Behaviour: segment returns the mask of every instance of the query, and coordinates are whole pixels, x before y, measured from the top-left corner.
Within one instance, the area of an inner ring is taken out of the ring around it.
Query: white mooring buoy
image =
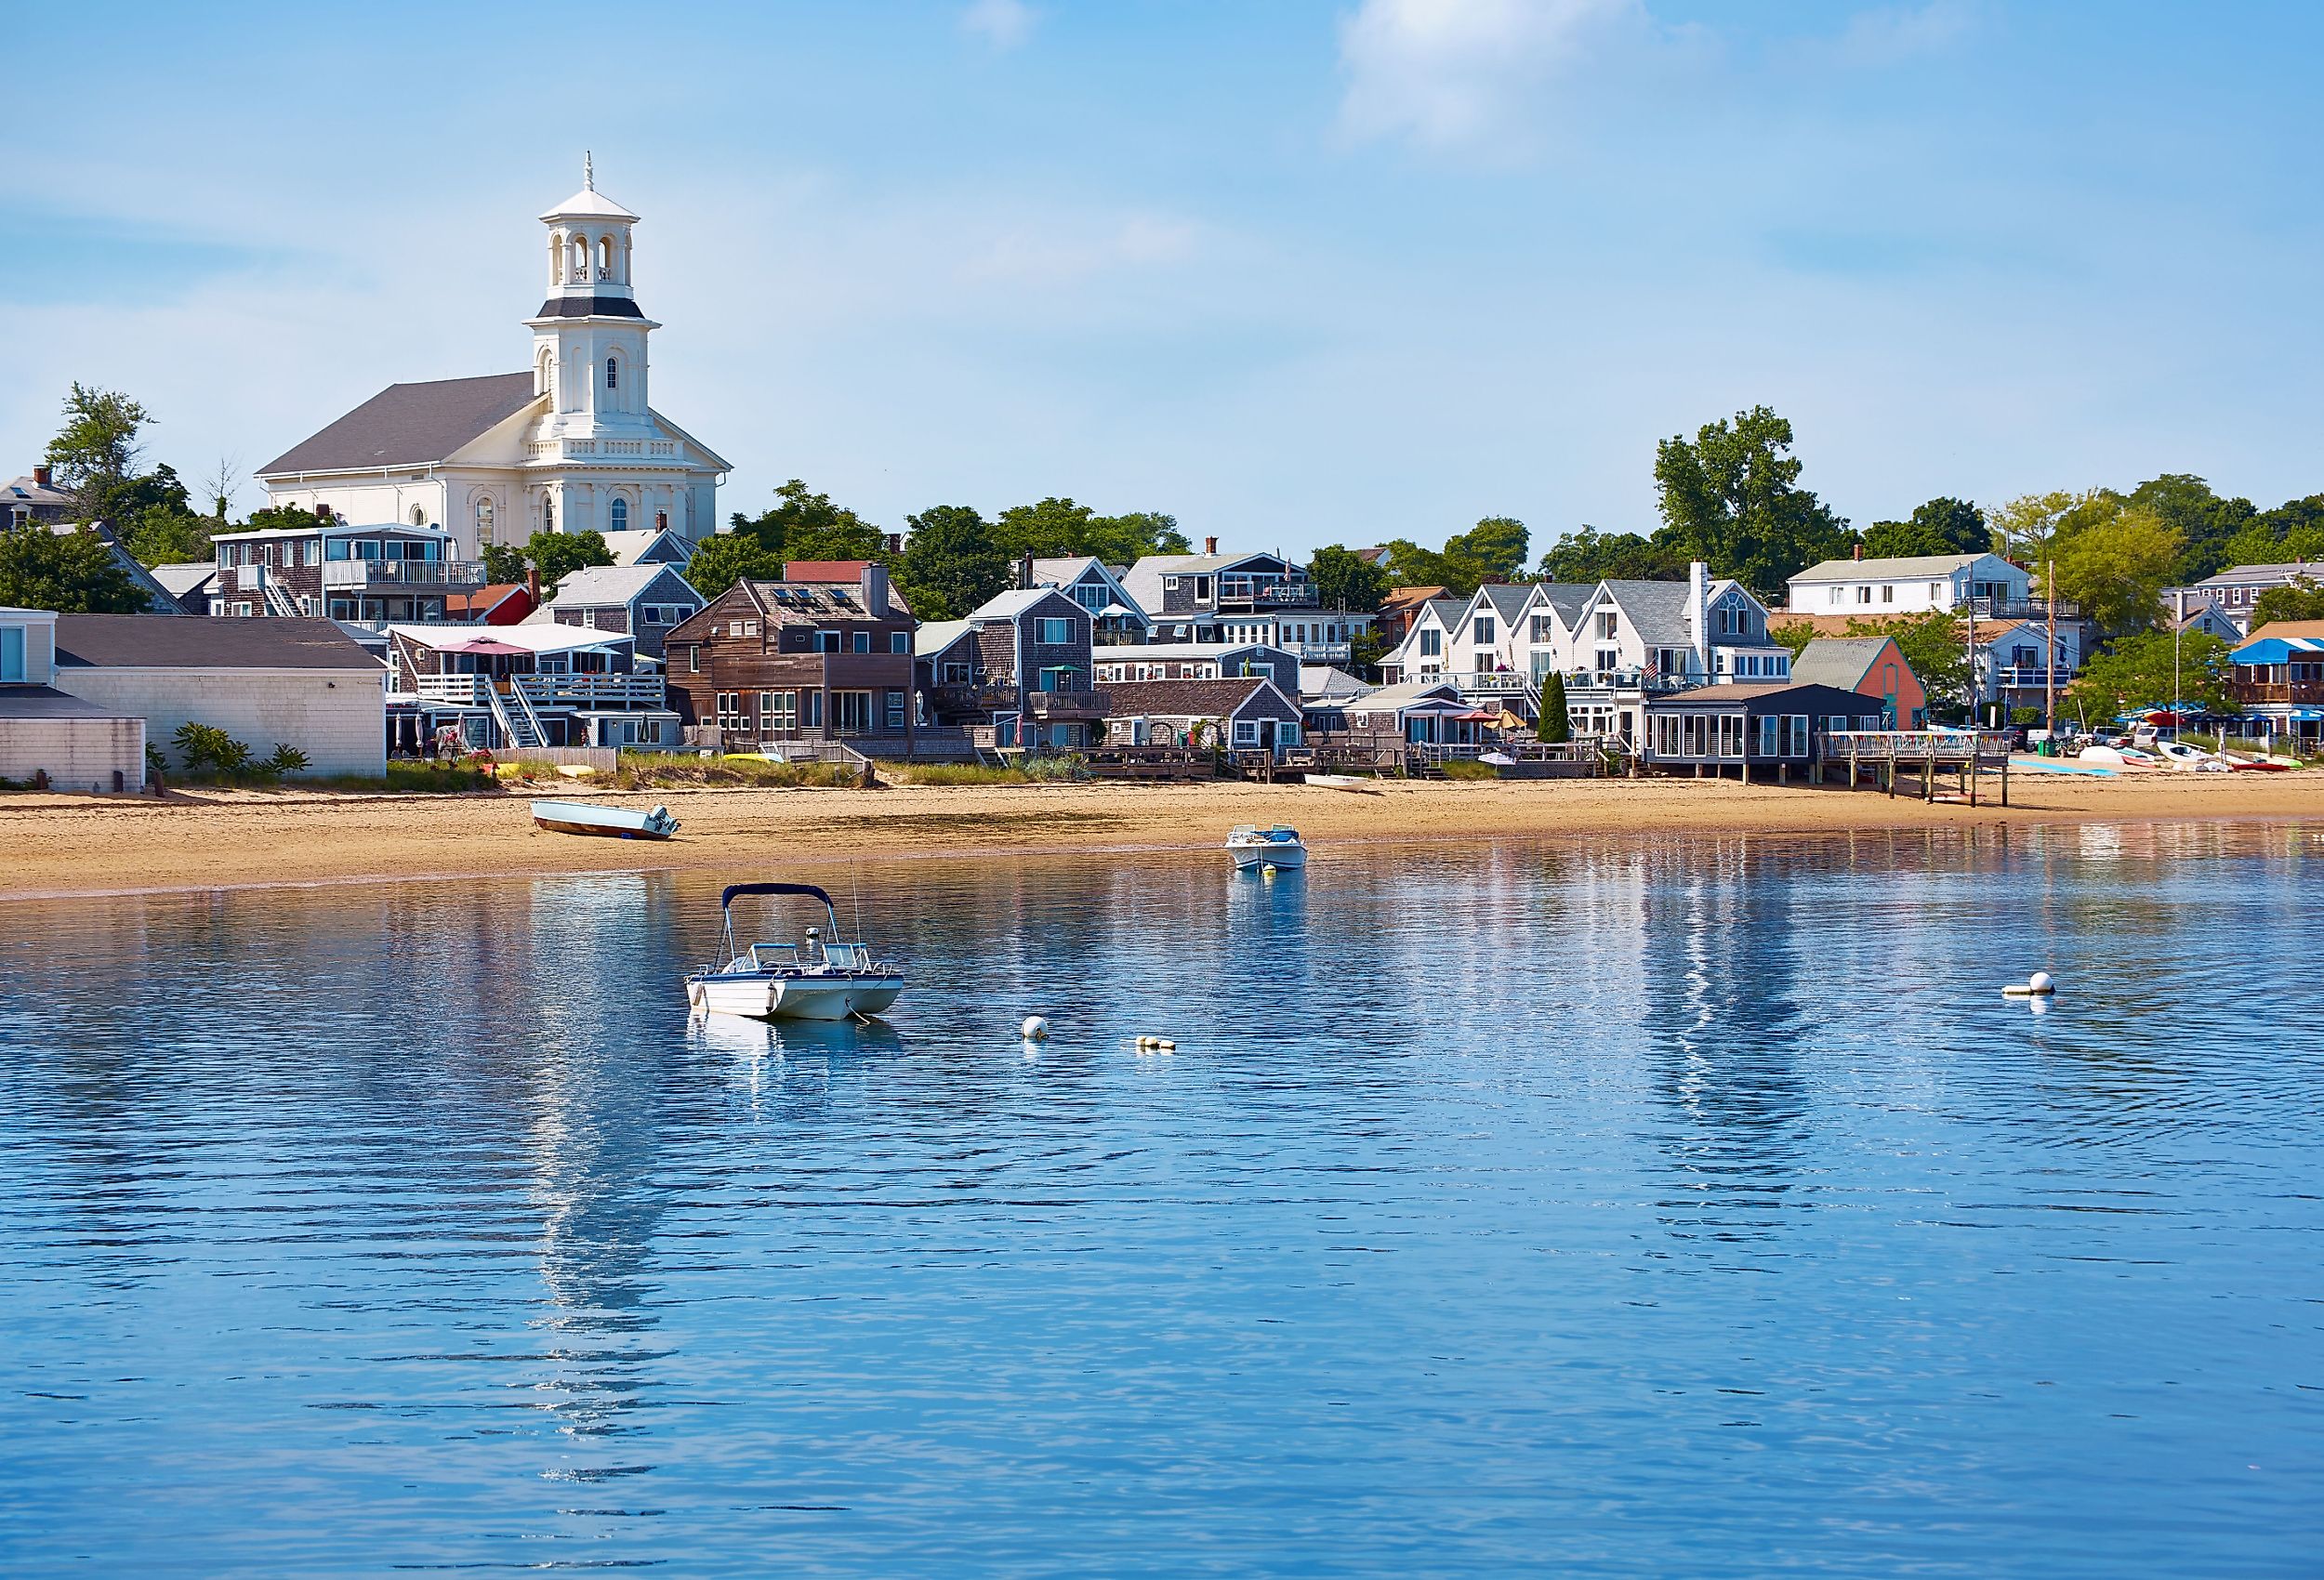
[[[1050,1034],[1049,1024],[1043,1016],[1034,1015],[1026,1018],[1022,1024],[1021,1033],[1023,1039],[1030,1042],[1046,1041]]]
[[[2037,970],[2026,983],[2009,985],[2002,990],[2005,995],[2014,996],[2040,997],[2054,995],[2054,980],[2050,972]]]

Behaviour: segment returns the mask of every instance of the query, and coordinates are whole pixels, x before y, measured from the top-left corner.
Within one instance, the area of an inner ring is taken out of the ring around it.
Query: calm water
[[[862,868],[864,924],[916,973],[888,1033],[689,1026],[675,980],[714,935],[711,880],[621,876],[0,906],[0,1570],[195,1573],[665,1565],[671,1573],[830,1575],[2313,1575],[2324,1570],[2324,829],[2089,829],[1993,836],[1568,843],[1327,851],[1302,879],[1234,880],[1216,855]],[[2047,964],[2067,991],[2043,1014],[1994,990]],[[1059,1034],[1028,1053],[1012,1028],[1037,1009]],[[1175,1035],[1174,1056],[1137,1056],[1139,1032]]]

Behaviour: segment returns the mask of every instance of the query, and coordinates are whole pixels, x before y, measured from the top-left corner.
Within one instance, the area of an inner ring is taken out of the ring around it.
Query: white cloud
[[[995,49],[1009,50],[1020,46],[1029,38],[1037,20],[1035,11],[1021,0],[973,0],[960,18],[960,25],[965,32],[983,39]]]
[[[1626,30],[1647,21],[1642,0],[1367,0],[1340,24],[1340,57],[1349,80],[1341,110],[1347,130],[1362,138],[1406,136],[1433,149],[1501,148],[1526,140],[1536,112],[1552,86]]]
[[[1970,0],[1928,0],[1920,6],[1889,6],[1855,14],[1829,50],[1838,64],[1868,68],[1884,67],[1948,49],[1974,30],[1977,18]]]

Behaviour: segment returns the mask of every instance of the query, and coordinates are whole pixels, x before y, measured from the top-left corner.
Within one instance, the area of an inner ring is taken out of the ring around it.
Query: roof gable
[[[260,468],[257,475],[268,480],[296,473],[372,469],[443,461],[472,441],[545,398],[535,391],[535,375],[526,373],[392,385]]]
[[[59,667],[133,667],[214,669],[340,669],[379,673],[380,665],[329,619],[279,617],[202,619],[173,618],[144,614],[61,614],[56,616],[56,661]]]

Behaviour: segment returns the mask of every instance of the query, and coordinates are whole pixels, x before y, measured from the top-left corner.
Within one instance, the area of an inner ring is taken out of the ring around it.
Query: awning
[[[2275,637],[2248,643],[2230,653],[2231,662],[2238,665],[2254,665],[2283,664],[2295,655],[2304,656],[2324,653],[2324,639],[2302,637],[2288,638]]]
[[[1500,717],[1498,712],[1479,709],[1456,714],[1452,716],[1455,721],[1476,722],[1494,722]]]
[[[442,648],[440,652],[475,655],[496,656],[525,656],[533,653],[531,649],[487,639],[479,639],[464,644]]]

